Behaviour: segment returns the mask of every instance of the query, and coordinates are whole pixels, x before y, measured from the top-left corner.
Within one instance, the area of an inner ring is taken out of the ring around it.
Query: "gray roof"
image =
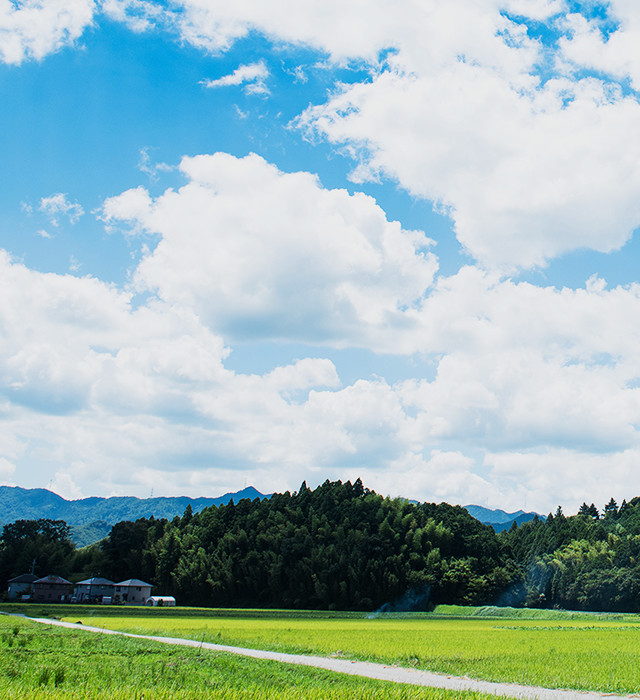
[[[9,580],[9,583],[32,583],[38,580],[38,577],[33,574],[23,574]]]
[[[92,586],[90,585],[103,586],[111,586],[115,585],[113,581],[100,577],[94,577],[79,582],[75,585],[85,585]]]
[[[61,577],[53,575],[48,575],[48,576],[38,579],[33,583],[45,584],[49,584],[51,585],[56,584],[60,585],[61,584],[65,584],[72,585],[71,582]]]
[[[130,579],[114,584],[117,586],[127,586],[148,587],[152,587],[151,584],[145,582],[138,579]]]

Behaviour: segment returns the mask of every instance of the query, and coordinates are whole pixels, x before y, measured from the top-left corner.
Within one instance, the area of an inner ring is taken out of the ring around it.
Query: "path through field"
[[[543,688],[532,686],[476,680],[464,677],[457,677],[377,663],[354,661],[329,657],[310,656],[228,646],[179,638],[151,636],[122,632],[44,618],[33,618],[26,618],[39,623],[104,634],[114,634],[169,644],[193,647],[292,664],[314,667],[340,673],[399,683],[439,688],[457,691],[467,690],[502,696],[535,700],[626,700],[640,696],[636,695],[619,696],[594,692]]]

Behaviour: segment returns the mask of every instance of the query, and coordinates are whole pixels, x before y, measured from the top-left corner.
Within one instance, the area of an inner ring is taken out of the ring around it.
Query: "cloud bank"
[[[171,168],[140,161],[154,185],[124,185],[105,198],[99,215],[112,236],[124,235],[133,252],[128,284],[116,288],[96,278],[38,272],[4,252],[0,257],[0,409],[6,429],[0,437],[0,477],[10,481],[27,468],[54,475],[56,487],[69,494],[86,493],[101,479],[106,493],[174,492],[177,473],[185,493],[220,492],[237,486],[238,475],[264,490],[290,488],[303,478],[357,478],[386,493],[457,502],[479,501],[504,508],[574,506],[588,493],[620,497],[637,494],[640,449],[639,284],[613,286],[595,275],[576,289],[522,282],[520,272],[583,249],[605,253],[621,249],[640,225],[639,10],[629,1],[613,0],[604,8],[552,0],[431,0],[423,3],[364,0],[309,2],[302,13],[288,0],[223,3],[216,0],[177,0],[169,6],[144,0],[109,0],[104,3],[35,1],[0,4],[0,61],[15,67],[77,43],[85,31],[108,17],[138,32],[156,32],[215,58],[250,36],[266,37],[274,53],[305,47],[331,76],[329,89],[288,125],[297,137],[346,156],[351,165],[349,188],[325,187],[317,176],[302,169],[292,172],[262,156],[194,150],[180,161],[181,185],[162,189],[155,180]],[[410,230],[357,188],[373,182],[392,183],[447,215],[468,263],[444,274],[429,231]],[[332,357],[350,350],[402,359],[413,373],[398,380],[368,375],[346,382]],[[295,345],[298,355],[258,373],[232,371],[230,357],[245,342],[267,348]],[[227,75],[204,83],[217,96],[234,86],[267,97],[268,61],[251,59]],[[41,196],[39,210],[55,227],[63,218],[77,224],[85,209],[69,193]]]

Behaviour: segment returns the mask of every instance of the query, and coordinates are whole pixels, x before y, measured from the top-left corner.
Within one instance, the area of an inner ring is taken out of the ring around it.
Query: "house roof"
[[[32,583],[38,580],[38,577],[33,574],[23,574],[9,580],[8,583]]]
[[[127,579],[129,580],[122,581],[115,584],[116,586],[123,587],[127,586],[146,587],[152,587],[152,585],[143,581],[139,579]]]
[[[76,583],[76,585],[86,585],[90,586],[94,585],[99,586],[111,586],[115,585],[113,581],[102,577],[93,577]]]
[[[48,575],[48,576],[38,579],[33,584],[46,584],[50,585],[57,584],[59,585],[62,584],[72,585],[71,582],[61,577],[53,575]]]

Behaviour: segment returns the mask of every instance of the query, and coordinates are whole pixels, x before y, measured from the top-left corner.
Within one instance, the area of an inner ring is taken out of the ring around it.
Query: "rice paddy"
[[[49,626],[0,615],[0,697],[32,700],[64,698],[83,700],[195,700],[214,698],[221,700],[322,700],[371,700],[375,698],[388,698],[392,700],[489,700],[489,696],[471,692],[452,692],[398,685],[272,662],[256,660],[121,637],[101,635]]]
[[[637,693],[640,689],[640,624],[637,616],[539,615],[533,619],[501,617],[488,618],[471,616],[456,618],[434,615],[384,615],[368,617],[314,616],[283,617],[277,611],[271,612],[225,615],[223,611],[183,614],[177,609],[167,616],[141,615],[101,616],[99,610],[80,618],[87,624],[144,634],[183,637],[217,643],[297,653],[324,655],[383,662],[487,680],[618,693]]]
[[[33,616],[52,615],[71,622],[148,635],[180,637],[227,645],[382,662],[493,681],[626,694],[640,692],[640,617],[636,615],[594,615],[579,613],[442,606],[433,614],[396,614],[374,615],[261,610],[161,609],[71,606],[4,606],[4,610],[21,611]],[[11,646],[13,665],[4,658],[13,619],[0,617],[3,638],[2,697],[14,697],[5,693],[19,677],[37,689],[43,680],[48,692],[56,692],[57,667],[65,667],[63,681],[76,690],[94,687],[107,688],[106,698],[131,697],[131,687],[147,688],[152,678],[155,696],[145,691],[144,697],[200,697],[199,692],[218,697],[365,697],[440,698],[463,697],[456,693],[394,686],[278,664],[168,647],[158,650],[149,642],[50,629],[39,636],[36,630],[18,634]],[[65,652],[46,651],[47,664],[39,666],[28,652],[33,644],[20,641],[25,637],[44,645],[46,638],[65,639]],[[122,675],[135,679],[134,685],[119,691]],[[18,658],[25,668],[12,677]],[[96,695],[76,695],[80,697],[103,697]],[[70,673],[76,680],[69,684]]]

